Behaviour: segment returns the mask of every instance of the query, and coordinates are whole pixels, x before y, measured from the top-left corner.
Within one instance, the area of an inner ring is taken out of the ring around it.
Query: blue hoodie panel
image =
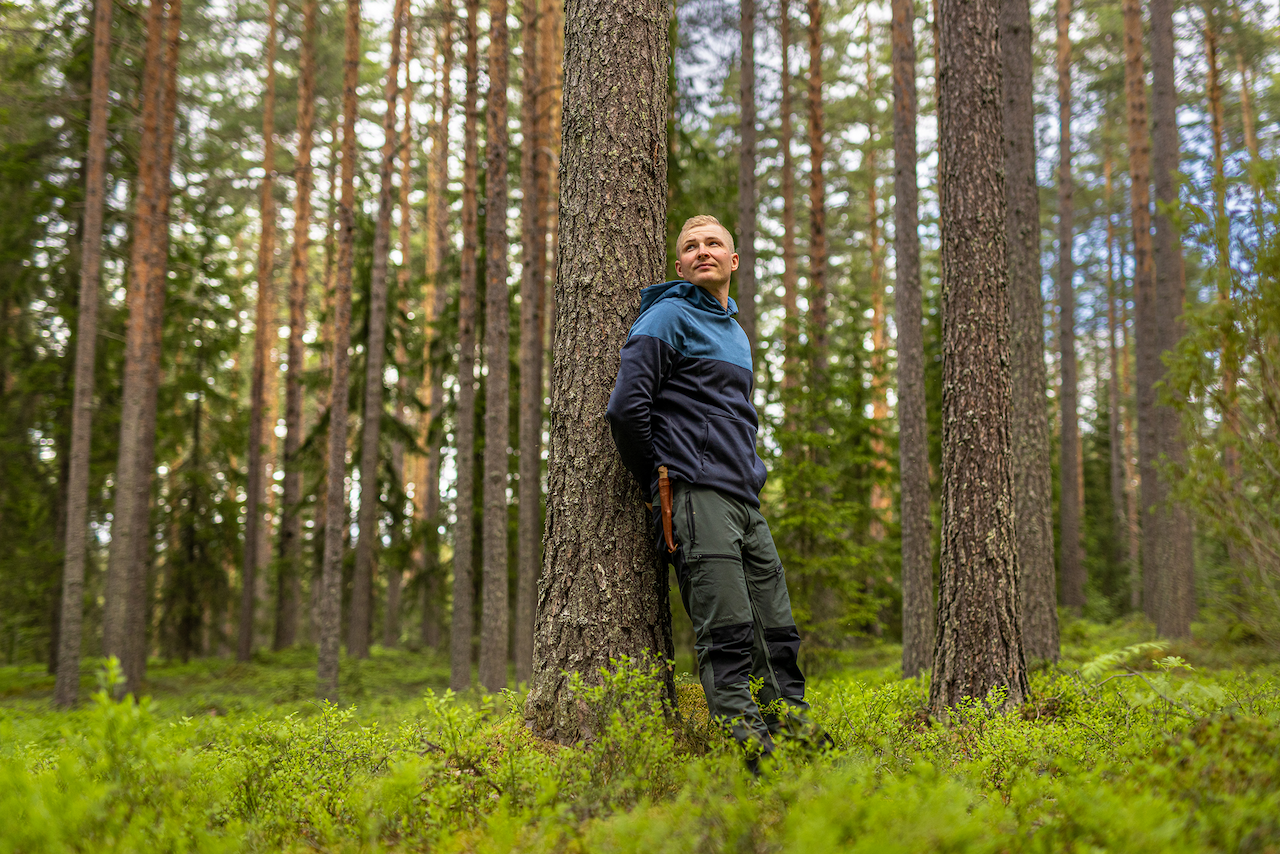
[[[750,346],[745,334],[732,316],[737,307],[731,303],[728,312],[703,289],[685,281],[652,286],[642,292],[641,312],[623,349],[619,374],[606,414],[622,458],[649,501],[656,493],[658,465],[666,465],[673,480],[715,488],[756,507],[767,473],[754,448],[758,423],[750,398],[753,381]]]

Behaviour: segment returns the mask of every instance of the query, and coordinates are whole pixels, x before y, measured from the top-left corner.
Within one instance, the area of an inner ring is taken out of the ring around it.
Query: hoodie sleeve
[[[625,466],[635,477],[645,501],[650,503],[653,474],[657,462],[654,451],[652,423],[653,406],[660,390],[671,373],[676,351],[662,339],[642,334],[633,334],[622,348],[619,373],[606,412],[613,438]]]

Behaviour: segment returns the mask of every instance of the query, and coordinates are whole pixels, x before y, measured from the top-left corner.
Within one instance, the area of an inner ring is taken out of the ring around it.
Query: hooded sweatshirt
[[[756,451],[757,414],[750,398],[753,384],[752,358],[748,338],[733,317],[738,307],[730,298],[727,312],[709,292],[687,281],[670,281],[646,287],[641,293],[640,313],[621,352],[621,367],[605,413],[625,467],[635,476],[647,503],[657,492],[658,466],[667,465],[671,479],[715,489],[757,508],[767,472]]]

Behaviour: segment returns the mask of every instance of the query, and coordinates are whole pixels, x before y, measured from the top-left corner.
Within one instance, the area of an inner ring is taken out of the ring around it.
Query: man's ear
[[[675,271],[677,275],[683,278],[684,276],[679,260],[675,261]]]
[[[736,271],[739,267],[739,255],[736,253],[734,253],[731,258],[731,271]]]

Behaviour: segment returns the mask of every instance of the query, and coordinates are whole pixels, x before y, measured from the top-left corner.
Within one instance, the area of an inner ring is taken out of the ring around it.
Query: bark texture
[[[746,334],[753,350],[757,342],[755,301],[757,292],[755,239],[757,230],[756,201],[756,130],[754,33],[756,12],[754,0],[740,0],[740,13],[739,17],[741,48],[740,83],[740,117],[739,130],[740,144],[738,170],[738,230],[736,248],[740,260],[737,287],[738,321]]]
[[[109,0],[96,0],[94,16],[90,106],[80,270],[72,424],[66,492],[65,547],[61,602],[58,622],[55,706],[66,709],[75,705],[78,699],[87,537],[89,470],[95,374],[95,352],[101,265],[110,62],[113,3]]]
[[[346,466],[349,379],[351,300],[354,255],[355,205],[354,191],[358,68],[360,57],[360,0],[347,0],[344,33],[341,186],[338,214],[337,254],[334,279],[331,372],[325,506],[324,552],[319,594],[317,697],[337,703],[338,696],[341,592],[344,534],[348,521],[344,485]]]
[[[237,661],[248,661],[252,656],[255,614],[259,529],[263,523],[262,514],[263,494],[265,489],[263,448],[267,373],[270,367],[270,347],[277,335],[274,278],[276,243],[276,214],[274,196],[275,145],[274,141],[277,37],[277,0],[267,0],[268,31],[265,62],[266,68],[263,121],[263,162],[264,176],[260,189],[260,208],[261,230],[257,263],[257,303],[255,319],[254,353],[251,371],[249,440],[247,457],[245,541],[237,640]]]
[[[1011,440],[1022,635],[1026,656],[1032,660],[1058,660],[1059,640],[1053,533],[1052,489],[1046,370],[1044,356],[1044,309],[1041,284],[1039,196],[1035,176],[1035,155],[1031,18],[1028,0],[1004,0],[1001,10],[1000,29],[1003,79],[1006,187],[1012,389]]]
[[[302,499],[302,473],[298,457],[304,437],[302,376],[305,360],[306,309],[308,285],[309,231],[312,213],[311,198],[314,180],[312,157],[315,113],[316,37],[317,0],[304,0],[300,60],[297,120],[298,132],[298,151],[295,163],[294,223],[290,263],[288,367],[285,392],[285,428],[283,493],[282,497],[274,647],[278,651],[296,643],[301,592],[302,558],[302,534],[299,510]]]
[[[795,395],[801,384],[796,236],[795,169],[792,149],[793,130],[792,81],[790,70],[791,25],[789,0],[780,0],[780,18],[779,22],[781,61],[780,74],[780,113],[779,146],[782,152],[781,179],[781,190],[783,202],[783,232],[782,237],[784,321],[783,325],[784,363],[783,390],[792,394],[784,395],[785,423],[788,430],[796,430],[798,423]]]
[[[1150,154],[1144,60],[1142,15],[1140,0],[1123,0],[1127,132],[1129,152],[1131,216],[1133,232],[1133,275],[1135,374],[1138,428],[1138,466],[1141,494],[1141,530],[1143,561],[1141,601],[1147,616],[1154,619],[1156,603],[1156,580],[1158,576],[1158,543],[1164,537],[1163,516],[1154,512],[1161,499],[1156,473],[1158,455],[1154,384],[1159,375],[1159,351],[1156,336],[1155,287],[1151,232],[1150,187]]]
[[[1070,36],[1071,0],[1057,0],[1057,63],[1059,112],[1058,217],[1059,259],[1058,270],[1060,374],[1060,410],[1061,428],[1060,457],[1060,546],[1062,603],[1079,613],[1084,605],[1085,572],[1081,550],[1082,486],[1082,463],[1077,411],[1077,363],[1075,351],[1075,311],[1073,243],[1074,193],[1072,170],[1072,152],[1071,47]]]
[[[999,9],[995,0],[942,0],[940,22],[939,123],[943,341],[943,472],[941,585],[930,699],[932,710],[941,718],[964,697],[988,700],[992,689],[1003,689],[1003,706],[1019,705],[1029,692],[1020,628],[1010,444],[1011,391],[1006,220]]]
[[[806,0],[809,63],[807,79],[808,135],[810,156],[809,192],[810,240],[809,338],[811,358],[811,374],[810,391],[818,395],[820,408],[826,405],[820,401],[825,397],[828,352],[827,343],[827,287],[826,283],[827,247],[825,230],[826,216],[824,171],[825,149],[825,124],[822,88],[822,0]],[[825,432],[825,420],[815,426],[815,432]]]
[[[407,0],[396,0],[392,30],[390,60],[384,88],[383,144],[379,164],[379,198],[371,267],[360,466],[361,499],[357,520],[359,535],[353,581],[348,643],[348,655],[358,658],[368,658],[372,627],[372,589],[377,547],[380,540],[379,512],[381,487],[379,477],[381,423],[384,407],[388,288],[387,278],[390,246],[391,214],[396,202],[393,179],[398,137],[396,120],[402,39],[407,16]]]
[[[543,376],[542,304],[546,270],[545,217],[545,182],[541,175],[549,168],[544,111],[547,100],[541,77],[540,3],[536,0],[524,0],[522,23],[522,84],[521,125],[523,140],[521,155],[521,199],[522,261],[520,323],[519,459],[517,559],[517,590],[515,614],[514,651],[516,684],[527,684],[532,672],[532,645],[541,536],[541,451]]]
[[[930,667],[934,644],[934,620],[931,519],[924,365],[923,307],[919,255],[916,120],[917,114],[914,24],[914,0],[894,0],[892,7],[892,54],[894,105],[895,316],[897,331],[897,388],[900,464],[903,612],[903,675],[909,679]]]
[[[481,684],[489,691],[499,691],[507,686],[507,662],[509,647],[508,549],[507,542],[508,514],[510,355],[507,216],[508,92],[508,33],[506,0],[490,0],[490,33],[488,57],[489,94],[487,99],[486,152],[486,315],[484,348],[487,371],[486,379],[482,549],[483,585],[479,674]]]
[[[478,43],[478,0],[466,0],[466,73],[464,153],[461,223],[463,241],[460,265],[458,336],[459,340],[456,445],[457,452],[456,523],[454,530],[453,601],[450,648],[451,664],[450,686],[456,691],[467,689],[471,683],[471,658],[474,623],[474,464],[476,384],[475,375],[476,341],[476,263],[478,243],[477,200],[478,145],[477,136]]]
[[[1154,260],[1156,275],[1155,289],[1157,346],[1160,357],[1176,348],[1182,334],[1181,316],[1185,297],[1185,275],[1179,228],[1165,212],[1177,210],[1179,201],[1176,174],[1179,166],[1180,142],[1177,121],[1177,93],[1174,64],[1173,0],[1150,0],[1152,77],[1152,168],[1156,197]],[[1156,626],[1159,634],[1166,637],[1188,637],[1196,608],[1194,582],[1194,531],[1192,519],[1184,507],[1173,500],[1165,474],[1161,472],[1156,512],[1165,516],[1166,534],[1154,549],[1151,539],[1146,540],[1147,550],[1158,563]],[[1183,462],[1186,452],[1176,408],[1158,403],[1156,410],[1160,452],[1165,466],[1177,467]],[[1162,362],[1155,377],[1164,379]],[[1148,561],[1145,565],[1155,571],[1157,564]]]
[[[667,660],[673,655],[666,570],[658,571],[648,519],[635,484],[622,465],[602,415],[620,363],[619,352],[637,312],[640,287],[661,279],[665,266],[668,4],[654,0],[628,0],[604,6],[582,0],[570,0],[566,5],[559,271],[556,289],[557,321],[552,380],[547,531],[535,640],[533,684],[526,703],[526,720],[537,735],[565,743],[591,736],[591,717],[581,699],[570,694],[568,673],[580,673],[589,684],[600,680],[599,671],[622,659]],[[675,687],[667,671],[666,695],[673,700]]]

